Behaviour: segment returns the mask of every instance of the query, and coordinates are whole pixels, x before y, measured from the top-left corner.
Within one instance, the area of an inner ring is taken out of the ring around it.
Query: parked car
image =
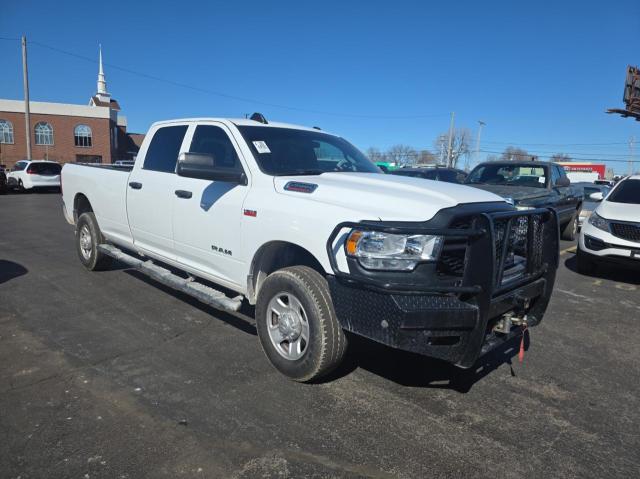
[[[467,174],[461,170],[453,168],[431,166],[433,167],[401,168],[388,172],[395,175],[414,177],[461,184],[465,181]]]
[[[8,187],[22,191],[31,190],[35,188],[60,188],[61,183],[60,181],[61,165],[53,161],[37,160],[23,160],[17,162],[12,169],[7,175],[7,181]]]
[[[133,166],[135,163],[135,161],[131,160],[118,160],[113,163],[114,166],[127,167],[133,167]]]
[[[581,228],[584,223],[599,204],[599,201],[594,200],[590,197],[594,193],[602,193],[605,198],[612,189],[606,185],[583,182],[571,183],[576,187],[581,189],[583,193],[583,202],[579,217],[579,228]]]
[[[577,256],[578,271],[585,274],[592,273],[600,262],[607,262],[631,266],[640,267],[640,175],[635,175],[618,182],[606,198],[600,192],[591,194],[592,199],[600,202],[583,227],[580,234]]]
[[[4,169],[0,169],[0,194],[6,194],[7,192],[7,178]]]
[[[480,355],[521,334],[523,328],[541,322],[552,291],[559,257],[557,219],[554,209],[519,211],[492,192],[437,181],[425,188],[423,179],[384,174],[350,143],[340,137],[311,128],[267,122],[261,114],[248,119],[213,119],[179,120],[155,123],[146,135],[132,171],[101,165],[66,164],[62,172],[64,216],[76,228],[76,247],[80,261],[89,271],[105,268],[113,257],[162,283],[220,309],[237,311],[244,301],[255,306],[257,333],[267,358],[282,374],[299,381],[309,381],[327,374],[341,362],[346,349],[345,330],[397,348],[445,360],[463,367],[471,367]],[[183,273],[175,275],[165,264]]]
[[[470,172],[466,180],[465,184],[498,194],[514,205],[517,209],[522,210],[544,207],[552,207],[557,211],[559,219],[562,239],[573,240],[577,237],[580,212],[583,202],[581,193],[578,188],[573,187],[562,166],[552,162],[528,161],[520,162],[512,161],[482,162]]]

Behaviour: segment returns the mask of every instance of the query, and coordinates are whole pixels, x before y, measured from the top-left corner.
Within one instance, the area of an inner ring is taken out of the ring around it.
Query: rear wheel
[[[594,273],[596,268],[596,263],[593,259],[591,255],[583,251],[578,247],[576,257],[577,265],[577,269],[580,274],[588,275]]]
[[[86,212],[81,215],[77,222],[76,239],[76,246],[79,258],[83,265],[89,270],[94,271],[107,269],[111,263],[111,258],[98,250],[97,246],[105,241],[101,233],[94,215],[92,212]]]
[[[577,209],[570,221],[564,226],[561,236],[563,240],[571,241],[575,240],[578,232],[579,224],[579,215],[580,211]]]
[[[256,320],[258,335],[263,349],[268,359],[278,371],[292,379],[302,382],[312,381],[327,374],[340,364],[346,350],[346,337],[336,317],[326,279],[313,269],[305,266],[295,266],[282,269],[269,275],[260,289],[256,305]]]

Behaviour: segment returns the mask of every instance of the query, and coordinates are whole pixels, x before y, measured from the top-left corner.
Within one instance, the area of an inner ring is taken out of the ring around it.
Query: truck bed
[[[132,167],[125,166],[90,164],[77,164],[69,163],[64,165],[61,176],[65,214],[67,218],[75,218],[74,213],[78,199],[83,195],[90,199],[91,206],[104,234],[111,237],[128,242],[132,240],[127,218],[127,210],[126,205],[129,173]]]

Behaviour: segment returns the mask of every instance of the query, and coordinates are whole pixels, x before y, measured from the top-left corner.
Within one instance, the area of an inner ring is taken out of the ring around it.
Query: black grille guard
[[[559,261],[559,227],[557,212],[551,208],[539,208],[528,210],[513,210],[473,214],[470,229],[432,228],[427,223],[403,223],[378,221],[344,222],[337,225],[327,240],[326,249],[331,267],[336,278],[347,283],[393,294],[452,294],[477,295],[481,293],[488,300],[543,277],[547,271],[557,269]],[[345,244],[342,240],[334,247],[334,241],[344,229],[356,229],[366,231],[376,231],[394,234],[419,234],[443,236],[447,239],[467,240],[462,280],[460,285],[426,285],[411,281],[411,272],[406,273],[407,281],[388,281],[382,278],[356,276],[339,270],[336,255]],[[506,261],[516,239],[524,243],[526,250],[526,271],[515,280],[504,282],[503,277]],[[522,227],[526,221],[526,232]]]

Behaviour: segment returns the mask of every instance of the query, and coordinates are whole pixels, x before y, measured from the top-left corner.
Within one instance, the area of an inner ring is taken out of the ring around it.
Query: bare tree
[[[438,161],[437,157],[433,153],[428,150],[422,150],[418,152],[416,162],[417,165],[421,165],[436,164]]]
[[[485,161],[490,162],[500,161],[500,157],[494,154],[492,154],[487,156]]]
[[[388,160],[394,162],[400,166],[405,166],[409,165],[414,164],[417,158],[418,154],[416,150],[410,146],[401,144],[398,144],[391,147],[386,153]]]
[[[380,151],[378,148],[374,147],[369,147],[366,151],[366,155],[369,159],[375,163],[376,162],[382,162],[386,161],[386,154]]]
[[[449,167],[457,167],[459,160],[464,157],[470,154],[470,148],[471,134],[469,130],[465,128],[458,129],[454,129],[452,133],[451,144],[451,152],[448,151],[449,137],[449,132],[438,135],[434,143],[435,149],[441,152],[445,165]]]
[[[572,161],[571,157],[567,154],[563,153],[555,153],[550,159],[551,162],[568,162]]]
[[[529,161],[537,158],[537,156],[530,154],[525,150],[521,148],[510,146],[508,146],[503,152],[501,156],[501,160],[516,161]]]

